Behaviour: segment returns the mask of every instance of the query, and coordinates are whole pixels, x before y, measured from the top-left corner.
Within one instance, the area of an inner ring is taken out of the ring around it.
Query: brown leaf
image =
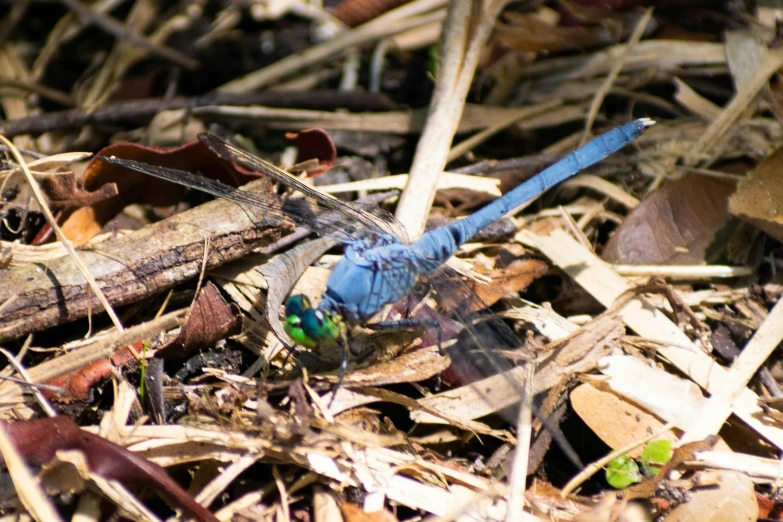
[[[313,159],[318,160],[318,167],[308,171],[308,175],[312,177],[320,175],[328,171],[334,166],[337,156],[337,151],[334,143],[331,137],[325,130],[318,128],[312,128],[295,133],[286,133],[286,138],[296,140],[298,152],[296,162],[297,164],[306,162]]]
[[[780,174],[783,167],[783,147],[766,157],[754,171],[750,172],[738,185],[736,193],[729,198],[729,209],[732,214],[751,223],[776,239],[783,240],[783,178]]]
[[[618,396],[610,392],[599,389],[591,384],[586,383],[580,385],[571,392],[570,397],[571,404],[577,414],[603,442],[613,449],[621,448],[652,433],[662,429],[663,423],[651,414]],[[636,458],[640,456],[643,448],[639,447],[629,452],[630,456]],[[676,441],[677,437],[668,432],[659,438]]]
[[[0,422],[24,459],[32,466],[40,467],[52,461],[59,450],[79,450],[86,455],[90,471],[108,479],[117,480],[125,484],[144,485],[163,493],[190,516],[202,522],[218,522],[218,519],[168,476],[163,468],[106,439],[83,430],[69,418],[61,416],[30,421]]]
[[[719,239],[718,234],[726,224],[729,217],[727,203],[729,197],[733,190],[733,185],[701,176],[686,176],[667,183],[643,201],[621,224],[610,239],[601,257],[610,263],[663,265],[667,264],[694,265],[707,263],[715,255],[709,249]]]
[[[229,305],[212,282],[207,282],[201,290],[192,308],[188,321],[181,329],[176,339],[156,353],[157,357],[164,359],[183,357],[207,348],[226,337],[241,332],[242,316],[238,307],[234,304]]]
[[[482,284],[473,282],[471,286],[474,291],[481,299],[486,306],[491,306],[505,296],[526,289],[532,282],[546,273],[548,266],[544,261],[533,259],[521,259],[513,262],[506,267],[492,271],[488,275],[492,280],[490,284]]]

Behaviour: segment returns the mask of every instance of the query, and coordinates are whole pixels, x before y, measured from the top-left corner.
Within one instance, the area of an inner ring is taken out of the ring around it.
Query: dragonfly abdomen
[[[580,171],[599,162],[609,155],[619,150],[640,136],[654,122],[646,117],[625,124],[595,138],[587,144],[520,185],[499,199],[489,204],[466,218],[431,231],[424,235],[414,245],[420,244],[419,249],[427,251],[432,260],[443,263],[463,244],[468,241],[479,231],[499,219],[513,209],[532,198],[537,196]]]

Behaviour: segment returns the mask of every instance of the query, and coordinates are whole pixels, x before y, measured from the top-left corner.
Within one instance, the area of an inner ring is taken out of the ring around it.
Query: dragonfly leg
[[[347,372],[347,368],[350,357],[350,349],[349,340],[345,328],[340,328],[340,343],[343,347],[343,355],[339,370],[338,380],[332,392],[332,396],[328,404],[328,408],[330,410],[338,391],[342,385],[345,376]]]
[[[289,361],[289,359],[293,358],[293,362],[295,367],[299,370],[301,374],[302,368],[300,363],[298,357],[295,355],[298,351],[295,346],[287,349],[287,352],[280,369],[284,370]]]
[[[436,331],[436,340],[439,352],[444,355],[442,348],[442,329],[440,324],[437,320],[431,319],[413,318],[405,319],[385,321],[363,325],[367,328],[378,331],[396,331],[413,329],[432,328]]]

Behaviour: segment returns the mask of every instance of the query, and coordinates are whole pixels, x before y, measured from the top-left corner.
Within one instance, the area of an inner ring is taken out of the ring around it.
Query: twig
[[[41,134],[47,131],[77,129],[89,124],[109,123],[113,124],[129,121],[137,122],[148,120],[164,110],[190,109],[204,106],[219,105],[244,106],[253,105],[261,105],[269,107],[285,107],[321,109],[345,108],[349,110],[364,110],[381,111],[393,109],[395,105],[384,95],[357,92],[347,93],[331,90],[301,91],[272,91],[250,94],[222,94],[214,93],[197,97],[175,97],[167,99],[156,98],[104,103],[98,108],[83,108],[45,113],[40,115],[0,123],[0,133],[10,137],[22,134]]]
[[[444,36],[441,48],[443,53],[435,91],[431,103],[426,123],[419,141],[409,175],[409,179],[396,211],[396,216],[405,226],[411,238],[416,238],[423,232],[429,210],[433,200],[438,176],[444,169],[450,147],[460,120],[467,95],[480,57],[495,21],[505,4],[505,0],[493,0],[485,8],[483,3],[475,3],[468,0],[452,0],[448,9],[448,16],[444,24]]]
[[[32,92],[57,103],[70,107],[75,105],[73,98],[68,94],[62,91],[30,82],[25,82],[12,79],[2,79],[0,82],[0,86],[4,86],[16,88],[25,91]]]
[[[524,382],[524,393],[519,412],[517,443],[513,463],[509,488],[509,497],[506,515],[506,522],[520,522],[524,509],[526,483],[532,427],[532,397],[533,393],[532,384],[534,376],[534,368],[532,364],[528,364],[525,371]]]
[[[125,40],[149,50],[153,54],[160,56],[191,70],[198,68],[199,62],[176,50],[156,44],[150,41],[111,17],[95,11],[83,5],[77,0],[61,0],[70,10],[74,12],[84,25],[94,24],[120,40]]]
[[[745,277],[753,274],[753,268],[742,266],[710,265],[702,266],[658,265],[613,265],[613,269],[619,274],[627,277],[658,276],[670,279],[700,280],[704,279]]]

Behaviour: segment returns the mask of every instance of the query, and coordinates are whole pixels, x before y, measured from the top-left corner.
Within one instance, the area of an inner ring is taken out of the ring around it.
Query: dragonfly
[[[376,207],[367,207],[335,199],[325,195],[271,164],[208,133],[199,134],[198,139],[220,158],[251,171],[259,173],[301,193],[310,200],[290,199],[281,202],[192,173],[113,157],[97,157],[101,160],[238,203],[258,206],[277,216],[285,216],[319,234],[333,237],[344,245],[344,256],[333,268],[324,293],[316,306],[305,295],[292,295],[285,302],[285,331],[296,344],[315,349],[336,341],[344,346],[345,354],[340,365],[340,376],[331,396],[333,400],[347,369],[349,330],[356,325],[370,325],[371,319],[387,306],[403,300],[422,282],[452,300],[452,313],[467,329],[473,348],[494,344],[483,336],[493,335],[504,344],[515,335],[502,320],[494,321],[495,334],[474,325],[467,312],[460,312],[459,304],[474,303],[480,299],[445,263],[464,244],[482,229],[520,205],[631,143],[653,124],[653,120],[642,118],[624,124],[597,137],[496,200],[465,218],[426,232],[417,241],[408,241],[402,225]],[[413,318],[373,324],[378,329],[408,328],[419,325],[439,327],[431,321],[418,322]],[[496,356],[488,358],[497,369],[504,368]]]

